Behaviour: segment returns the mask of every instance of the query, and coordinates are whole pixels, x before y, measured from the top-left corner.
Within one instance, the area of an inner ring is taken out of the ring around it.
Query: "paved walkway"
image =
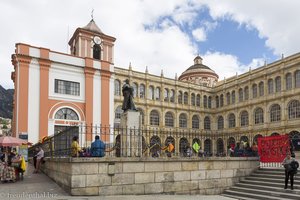
[[[23,181],[19,181],[15,183],[0,183],[0,200],[19,199],[28,199],[33,200],[37,199],[70,200],[94,200],[98,199],[103,200],[157,200],[165,200],[167,199],[178,200],[233,200],[230,198],[228,198],[217,195],[137,195],[109,196],[85,196],[79,197],[71,196],[62,189],[54,182],[50,178],[43,174],[33,174],[33,166],[29,164],[28,170],[26,172]]]

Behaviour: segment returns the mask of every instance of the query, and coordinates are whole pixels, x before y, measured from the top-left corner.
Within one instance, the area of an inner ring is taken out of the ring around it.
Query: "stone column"
[[[124,157],[135,157],[133,156],[140,157],[142,154],[142,136],[140,128],[141,126],[141,117],[139,112],[137,111],[133,111],[129,110],[124,113],[122,113],[121,118],[121,130],[122,128],[121,137],[121,156]]]

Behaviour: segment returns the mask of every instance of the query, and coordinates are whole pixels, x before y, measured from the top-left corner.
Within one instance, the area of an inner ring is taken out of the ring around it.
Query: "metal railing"
[[[245,157],[252,156],[257,156],[257,152],[253,152],[250,146],[239,148],[237,152],[233,153],[229,153],[229,147],[232,142],[232,138],[234,138],[234,144],[238,143],[243,134],[238,134],[230,135],[223,133],[204,133],[200,131],[184,130],[178,131],[163,129],[145,129],[121,128],[102,126],[93,126],[81,125],[79,126],[74,126],[52,136],[48,137],[41,142],[34,145],[29,149],[29,157],[32,157],[35,153],[35,148],[41,146],[45,153],[45,157],[70,157],[72,150],[71,146],[73,137],[78,137],[78,143],[82,150],[80,156],[90,156],[91,144],[94,140],[95,136],[99,135],[101,140],[105,143],[106,147],[105,152],[107,157],[157,157],[166,156],[195,157],[209,157],[214,156],[218,157],[233,156],[241,156]],[[248,144],[252,142],[253,137],[251,134],[248,139]],[[174,148],[168,148],[171,143]]]

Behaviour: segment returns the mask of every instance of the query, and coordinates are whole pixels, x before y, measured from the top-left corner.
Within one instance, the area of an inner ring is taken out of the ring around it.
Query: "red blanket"
[[[279,136],[274,136],[264,137],[258,138],[258,150],[260,158],[260,162],[282,162],[283,160],[286,156],[286,152],[291,150],[290,149],[290,143],[288,135],[277,135]]]

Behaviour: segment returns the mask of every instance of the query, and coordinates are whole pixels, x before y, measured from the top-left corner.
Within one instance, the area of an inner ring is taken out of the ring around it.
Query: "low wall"
[[[181,158],[95,158],[48,158],[42,168],[43,171],[63,188],[72,195],[107,195],[160,194],[219,194],[237,182],[241,178],[248,175],[259,166],[258,158],[239,158],[225,157],[223,158],[211,158],[195,159],[191,158],[187,159]]]

